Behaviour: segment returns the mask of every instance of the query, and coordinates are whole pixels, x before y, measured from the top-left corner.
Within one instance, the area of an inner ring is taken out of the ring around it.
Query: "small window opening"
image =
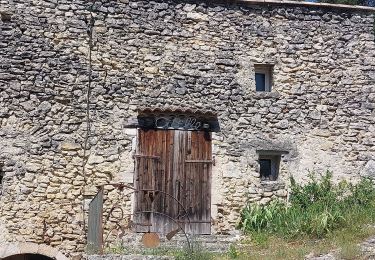
[[[272,72],[273,70],[272,65],[258,64],[256,64],[255,66],[254,64],[256,92],[270,92],[272,87]]]
[[[279,168],[281,155],[259,155],[259,156],[260,176],[261,180],[269,180],[273,181],[277,180],[279,173]]]

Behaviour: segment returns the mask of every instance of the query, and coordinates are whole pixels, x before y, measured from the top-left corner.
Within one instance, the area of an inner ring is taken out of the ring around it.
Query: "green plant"
[[[318,238],[325,237],[335,230],[360,223],[375,222],[375,190],[374,183],[368,179],[363,179],[356,184],[350,184],[344,181],[337,184],[332,183],[332,172],[326,172],[326,174],[318,176],[311,173],[309,181],[305,186],[299,184],[291,177],[291,193],[289,205],[281,201],[274,201],[267,205],[258,205],[250,204],[245,207],[241,215],[241,221],[239,227],[257,240],[264,235],[273,234],[291,239],[306,236]]]
[[[246,230],[249,230],[258,232],[264,229],[270,228],[272,223],[283,210],[285,210],[285,206],[283,202],[275,200],[266,206],[258,205],[259,204],[251,205],[252,204],[247,205],[243,211],[241,216],[243,221],[239,225]]]
[[[228,253],[229,258],[234,259],[238,258],[240,254],[239,253],[236,247],[234,246],[236,245],[231,244],[229,248]]]
[[[175,255],[175,259],[178,260],[208,260],[213,259],[213,255],[204,249],[200,244],[196,243],[195,243],[192,249],[193,250],[185,248],[184,250],[180,251]]]
[[[128,250],[120,243],[117,244],[109,246],[104,249],[104,253],[109,254],[124,254],[128,253]]]

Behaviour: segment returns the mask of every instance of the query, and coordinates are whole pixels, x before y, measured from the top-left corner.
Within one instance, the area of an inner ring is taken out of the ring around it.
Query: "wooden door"
[[[155,129],[148,130],[139,129],[139,135],[138,148],[136,156],[136,189],[135,220],[138,232],[145,232],[149,231],[161,233],[167,233],[178,228],[177,223],[188,232],[196,234],[210,234],[211,216],[210,186],[212,161],[211,136],[209,132],[199,131],[164,130]]]

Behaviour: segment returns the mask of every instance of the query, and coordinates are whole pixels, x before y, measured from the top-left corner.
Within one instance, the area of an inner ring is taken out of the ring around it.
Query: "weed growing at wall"
[[[267,205],[247,205],[243,211],[241,217],[240,228],[246,232],[251,234],[254,239],[260,238],[259,242],[261,243],[267,235],[275,235],[289,239],[304,237],[320,238],[325,237],[336,230],[352,227],[360,227],[367,223],[375,223],[375,187],[371,180],[367,179],[362,179],[358,184],[351,184],[343,181],[338,184],[332,184],[332,174],[328,172],[318,180],[314,175],[310,175],[310,181],[305,185],[300,185],[291,178],[291,195],[289,205],[280,201],[274,201]]]
[[[193,250],[185,249],[176,253],[174,256],[176,260],[207,260],[214,259],[214,254],[211,253],[203,248],[201,245],[197,244],[193,247]]]

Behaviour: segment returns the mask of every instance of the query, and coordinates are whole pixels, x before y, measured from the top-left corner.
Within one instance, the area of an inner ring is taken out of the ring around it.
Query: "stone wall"
[[[331,169],[335,179],[357,180],[360,175],[373,174],[375,155],[374,145],[375,137],[375,48],[373,30],[373,15],[366,10],[277,4],[247,3],[227,4],[186,1],[96,1],[93,5],[87,1],[3,1],[0,7],[0,91],[0,162],[4,176],[0,201],[0,241],[23,241],[49,244],[71,255],[84,250],[85,218],[82,208],[97,192],[97,185],[121,182],[133,184],[134,164],[131,156],[136,146],[136,130],[125,127],[129,119],[136,117],[139,110],[146,107],[175,111],[196,110],[216,113],[222,130],[213,134],[213,148],[216,164],[213,168],[212,185],[212,202],[213,232],[224,233],[233,232],[240,211],[247,201],[266,203],[272,198],[287,196],[289,176],[293,176],[299,181],[306,180],[308,171],[322,172]],[[282,156],[279,179],[273,183],[260,181],[257,150],[288,151]],[[273,64],[273,90],[269,93],[255,92],[254,64]],[[105,218],[115,200],[122,201],[126,210],[130,212],[131,198],[108,185]],[[115,223],[109,219],[106,234]],[[88,126],[87,111],[90,119]]]

